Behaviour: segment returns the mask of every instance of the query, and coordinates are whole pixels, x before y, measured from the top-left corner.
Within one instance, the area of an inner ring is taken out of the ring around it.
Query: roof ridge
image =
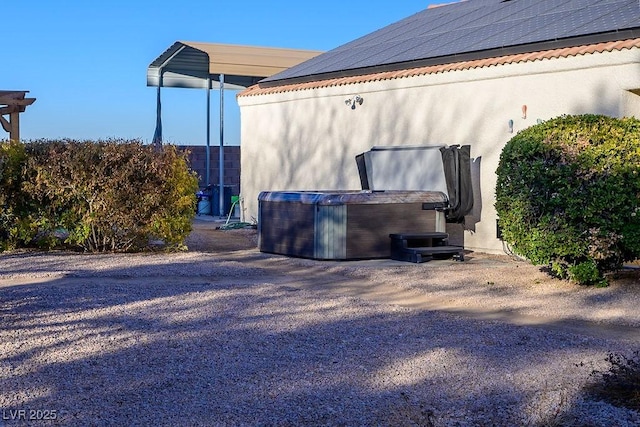
[[[633,39],[620,40],[590,44],[525,53],[521,53],[487,58],[409,68],[393,71],[385,71],[353,76],[339,77],[302,83],[285,84],[280,86],[262,87],[256,84],[239,93],[237,97],[255,96],[340,86],[375,81],[396,79],[424,75],[466,70],[518,63],[533,62],[546,59],[554,59],[581,56],[589,54],[626,50],[634,48],[640,48],[640,38],[631,38]]]

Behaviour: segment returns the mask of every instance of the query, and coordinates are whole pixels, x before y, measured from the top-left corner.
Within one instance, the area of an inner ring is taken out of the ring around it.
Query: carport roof
[[[177,41],[150,64],[147,70],[147,86],[158,86],[160,70],[163,70],[162,87],[206,88],[208,77],[213,81],[219,81],[220,75],[224,74],[225,88],[244,88],[252,85],[263,79],[316,56],[323,52],[317,51],[237,45],[195,42]]]

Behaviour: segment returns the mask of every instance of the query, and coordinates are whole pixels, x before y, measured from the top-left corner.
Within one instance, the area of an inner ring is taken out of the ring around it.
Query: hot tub
[[[345,191],[267,191],[260,193],[258,200],[259,249],[264,252],[326,260],[342,260],[390,257],[390,234],[444,232],[449,235],[448,244],[462,247],[464,243],[462,221],[473,205],[473,195],[470,183],[470,146],[433,146],[376,147],[355,157],[363,190]]]
[[[260,193],[258,225],[260,251],[265,252],[323,260],[338,260],[388,258],[390,253],[390,233],[425,231],[446,231],[445,209],[449,206],[448,196],[440,191],[357,191],[277,191]],[[457,236],[450,236],[450,241],[455,241]]]

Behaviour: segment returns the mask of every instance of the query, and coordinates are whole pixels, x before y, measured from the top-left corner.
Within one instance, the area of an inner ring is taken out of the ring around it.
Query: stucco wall
[[[464,245],[469,249],[490,252],[502,252],[502,242],[496,238],[496,214],[493,206],[496,178],[495,172],[502,147],[518,131],[543,120],[564,114],[599,113],[615,116],[640,116],[640,97],[628,91],[640,88],[640,49],[629,50],[500,66],[278,94],[239,97],[241,116],[241,192],[245,200],[246,218],[257,217],[257,196],[262,190],[315,190],[360,189],[355,159],[356,155],[376,145],[470,144],[478,192],[473,215],[468,219]],[[365,100],[353,111],[344,101],[357,93]],[[514,134],[509,132],[509,119],[514,121]],[[527,118],[522,117],[522,105],[527,105]]]

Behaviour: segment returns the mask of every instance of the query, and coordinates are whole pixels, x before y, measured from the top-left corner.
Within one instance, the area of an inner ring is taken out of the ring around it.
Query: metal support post
[[[205,180],[204,185],[208,188],[211,183],[210,176],[210,99],[211,79],[209,76],[207,79],[206,112],[206,137],[205,160]],[[212,199],[211,206],[214,206]],[[212,207],[212,213],[215,211]],[[214,196],[211,193],[210,197]]]
[[[220,130],[219,153],[219,210],[220,216],[225,216],[224,207],[224,74],[220,74]]]

